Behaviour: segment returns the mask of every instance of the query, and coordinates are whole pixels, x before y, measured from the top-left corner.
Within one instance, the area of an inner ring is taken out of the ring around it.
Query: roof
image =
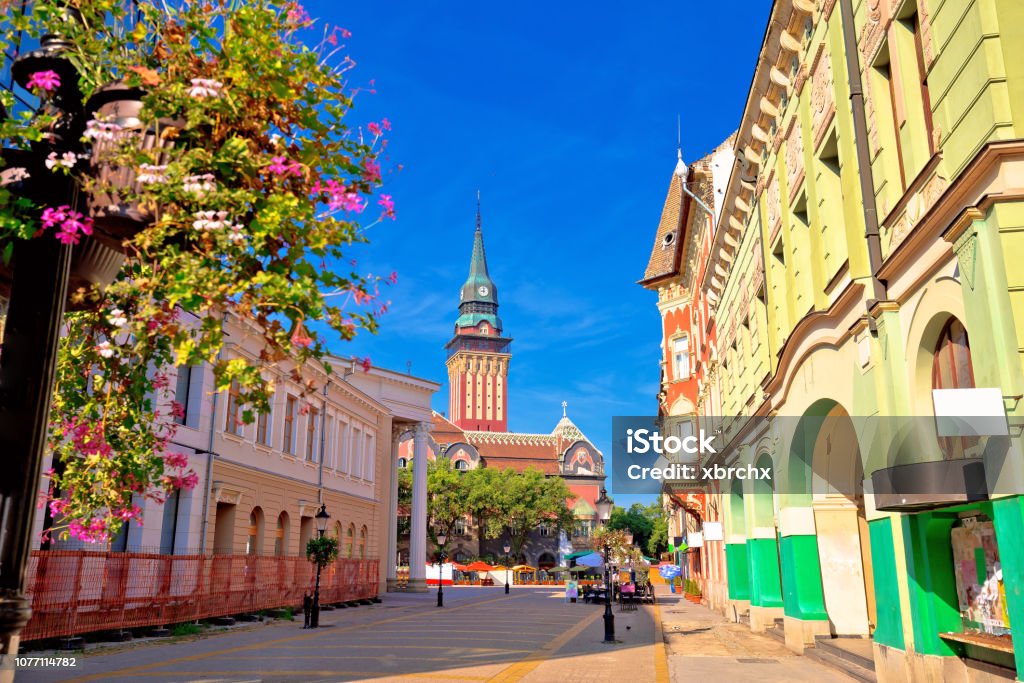
[[[671,274],[675,271],[677,250],[680,235],[678,233],[681,226],[682,190],[683,176],[678,172],[685,169],[685,164],[680,170],[681,158],[671,176],[669,187],[656,233],[653,247],[643,279],[645,281]]]

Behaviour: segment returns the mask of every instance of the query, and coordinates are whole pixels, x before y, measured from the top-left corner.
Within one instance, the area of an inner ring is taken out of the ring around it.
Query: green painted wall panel
[[[1020,541],[1024,536],[1024,497],[1017,496],[998,500],[992,503],[994,525],[999,546],[1000,561],[1003,573],[1007,608],[1013,636],[1016,668],[1020,679],[1020,672],[1024,672],[1024,545]]]
[[[950,540],[950,530],[955,519],[953,515],[938,517],[933,511],[903,516],[904,536],[907,540],[906,548],[909,592],[915,648],[919,653],[932,655],[951,656],[957,654],[948,644],[938,637],[938,633],[961,631],[961,622],[955,584],[954,565]]]
[[[769,539],[749,539],[746,544],[748,552],[751,577],[751,604],[760,607],[783,607],[779,566],[778,544],[775,538]]]
[[[868,522],[869,530],[873,571],[877,618],[874,640],[880,644],[899,649],[905,649],[903,629],[903,618],[900,604],[899,589],[892,523],[889,517]]]
[[[824,607],[819,555],[816,535],[796,535],[781,537],[780,542],[784,611],[787,616],[803,620],[827,620],[828,616]]]
[[[727,569],[728,595],[730,600],[750,600],[750,582],[749,561],[746,543],[726,544],[725,550]]]

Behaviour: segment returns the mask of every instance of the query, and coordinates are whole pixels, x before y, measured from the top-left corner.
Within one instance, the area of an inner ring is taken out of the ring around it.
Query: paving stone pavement
[[[704,607],[690,603],[680,596],[666,592],[658,596],[670,676],[672,683],[697,680],[779,682],[812,681],[826,683],[849,683],[853,679],[814,660],[792,653],[779,641],[766,635],[752,633],[747,625],[734,623]]]
[[[298,622],[274,622],[197,637],[159,640],[96,648],[77,654],[78,666],[73,669],[40,668],[18,671],[16,683],[41,683],[107,681],[118,683],[149,681],[164,683],[308,683],[351,681],[492,681],[496,683],[636,683],[693,680],[705,675],[724,681],[846,681],[850,680],[811,660],[793,655],[771,638],[751,634],[745,626],[731,624],[715,613],[665,594],[656,606],[645,605],[634,611],[614,610],[617,644],[603,644],[603,606],[566,603],[558,589],[520,587],[506,597],[500,587],[461,587],[445,590],[445,608],[436,608],[434,594],[386,594],[382,605],[322,613],[320,630],[302,630]]]

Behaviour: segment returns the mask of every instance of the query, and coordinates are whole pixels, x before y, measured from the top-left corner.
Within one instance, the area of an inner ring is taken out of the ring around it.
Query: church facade
[[[506,335],[498,310],[498,288],[489,275],[479,209],[468,276],[462,287],[453,337],[446,345],[449,386],[449,408],[447,415],[435,412],[427,450],[428,460],[448,459],[455,468],[462,471],[483,467],[521,471],[533,467],[550,477],[562,477],[575,498],[567,503],[577,519],[573,529],[561,530],[542,526],[532,531],[515,559],[543,570],[564,563],[567,554],[590,547],[590,537],[598,521],[595,505],[605,480],[603,454],[566,415],[566,402],[562,402],[563,415],[549,432],[520,432],[508,430],[509,378],[512,339]],[[466,518],[447,542],[449,556],[458,563],[480,557],[496,561],[504,558],[504,537],[485,539],[474,519]],[[413,468],[412,441],[404,441],[398,451],[398,468]],[[410,540],[408,532],[398,539],[398,562],[405,565],[409,556]],[[428,558],[436,548],[428,548]]]

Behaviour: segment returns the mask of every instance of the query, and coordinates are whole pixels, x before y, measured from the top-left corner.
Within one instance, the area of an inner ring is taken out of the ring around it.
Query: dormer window
[[[665,234],[663,238],[663,246],[667,247],[674,243],[675,237],[675,232],[673,231]]]

